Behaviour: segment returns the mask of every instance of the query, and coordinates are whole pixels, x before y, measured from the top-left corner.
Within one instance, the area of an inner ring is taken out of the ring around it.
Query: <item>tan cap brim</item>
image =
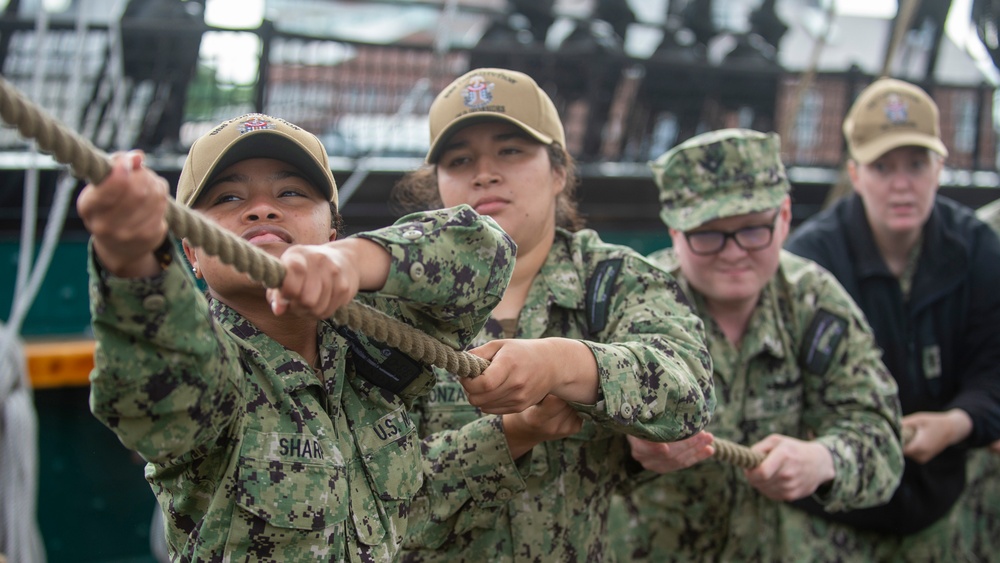
[[[553,138],[544,134],[516,119],[504,114],[488,112],[480,112],[465,115],[455,119],[443,130],[431,147],[425,159],[426,163],[431,164],[436,163],[444,149],[450,141],[451,136],[460,130],[475,124],[490,122],[508,122],[518,127],[540,142],[547,145],[553,143]]]
[[[236,163],[247,159],[264,158],[280,160],[293,166],[328,199],[337,206],[338,200],[337,186],[331,170],[326,150],[316,136],[295,125],[281,119],[261,114],[249,114],[225,122],[196,140],[192,145],[180,174],[177,187],[177,200],[185,206],[193,206],[204,191],[222,171]]]
[[[948,151],[939,138],[916,132],[908,133],[901,132],[893,134],[886,135],[871,141],[863,147],[852,149],[852,157],[861,164],[868,164],[876,160],[891,150],[901,147],[910,146],[925,147],[939,154],[943,157],[948,157]]]

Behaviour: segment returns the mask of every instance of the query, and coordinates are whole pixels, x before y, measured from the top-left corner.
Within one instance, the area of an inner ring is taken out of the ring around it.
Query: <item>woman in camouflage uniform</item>
[[[701,324],[692,314],[673,279],[629,248],[603,243],[593,231],[582,230],[572,197],[575,178],[572,160],[566,151],[564,132],[553,103],[528,75],[503,69],[477,69],[457,79],[437,96],[430,110],[431,144],[426,167],[405,177],[395,193],[399,199],[422,209],[465,203],[496,220],[519,246],[511,285],[474,342],[482,346],[471,351],[493,362],[481,377],[469,380],[447,375],[414,408],[428,462],[444,478],[453,480],[448,495],[466,505],[461,511],[430,510],[429,525],[408,540],[404,561],[613,561],[605,531],[611,491],[629,478],[625,433],[653,440],[674,440],[697,433],[707,422],[714,403]],[[504,487],[495,495],[487,487],[499,482]]]
[[[465,346],[502,295],[513,266],[513,246],[494,222],[464,207],[408,216],[392,227],[337,241],[337,192],[324,148],[315,136],[283,120],[253,113],[224,123],[194,142],[181,174],[176,198],[281,261],[287,273],[279,289],[267,289],[184,242],[184,249],[196,277],[206,280],[207,299],[178,259],[164,219],[169,191],[166,181],[143,167],[141,153],[117,155],[109,178],[82,191],[77,207],[92,237],[89,271],[93,325],[97,346],[90,404],[95,415],[147,461],[146,474],[163,510],[169,554],[174,561],[267,561],[271,562],[388,561],[395,557],[406,532],[410,502],[424,483],[417,435],[407,412],[407,403],[434,381],[429,369],[395,372],[407,387],[380,388],[375,369],[358,357],[369,341],[324,319],[356,296],[454,346]]]

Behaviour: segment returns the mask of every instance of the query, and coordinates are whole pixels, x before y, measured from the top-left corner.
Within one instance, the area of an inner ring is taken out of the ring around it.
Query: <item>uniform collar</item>
[[[539,290],[543,290],[545,294],[550,296],[550,303],[569,310],[580,310],[584,309],[585,289],[585,282],[579,276],[581,256],[574,256],[571,248],[572,234],[562,229],[557,229],[552,247],[545,262],[536,277],[529,295],[529,301],[536,295],[542,294]]]
[[[220,325],[237,337],[244,356],[248,358],[262,369],[269,372],[273,371],[285,391],[292,392],[302,389],[310,385],[319,385],[319,380],[311,367],[306,365],[297,354],[292,353],[279,343],[262,332],[253,323],[225,304],[215,299],[209,298],[209,305],[212,315]],[[328,346],[327,335],[320,335],[323,349]]]
[[[778,306],[775,297],[775,280],[773,278],[764,288],[752,313],[740,347],[739,357],[745,359],[753,358],[761,354],[768,354],[779,359],[784,359],[786,355],[780,329],[782,321],[777,314]],[[700,318],[705,322],[711,343],[710,351],[714,356],[719,347],[732,348],[716,322],[709,315],[704,297],[693,289],[681,274],[678,267],[672,271],[683,291],[694,304]]]

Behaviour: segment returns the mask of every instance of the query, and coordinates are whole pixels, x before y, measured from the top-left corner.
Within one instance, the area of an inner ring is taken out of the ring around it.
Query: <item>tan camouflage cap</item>
[[[925,147],[945,157],[949,154],[940,138],[939,111],[935,103],[925,91],[915,85],[892,78],[883,78],[875,81],[861,92],[850,109],[843,125],[843,130],[852,158],[862,164],[870,163],[892,149],[904,146],[916,146]]]
[[[696,136],[676,146],[649,164],[660,192],[661,218],[667,226],[682,231],[688,231],[715,219],[757,212],[778,207],[790,190],[784,166],[780,158],[780,141],[777,134],[741,129],[724,129]]]
[[[564,129],[553,102],[531,77],[521,72],[496,68],[480,68],[468,72],[455,80],[437,96],[431,106],[429,116],[431,145],[425,162],[435,163],[451,135],[463,128],[473,124],[491,120],[501,120],[513,123],[544,144],[558,143],[566,148]]]
[[[270,158],[282,161],[294,166],[337,206],[338,202],[337,187],[331,171],[326,149],[315,135],[285,120],[254,112],[222,123],[198,139],[192,144],[179,177],[176,200],[187,207],[191,207],[214,176],[226,168],[240,161],[253,158]]]

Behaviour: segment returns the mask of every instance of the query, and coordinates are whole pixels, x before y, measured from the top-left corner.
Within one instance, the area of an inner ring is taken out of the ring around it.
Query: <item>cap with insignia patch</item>
[[[332,174],[326,149],[315,135],[283,119],[255,113],[246,115],[224,122],[199,138],[192,144],[178,180],[176,200],[187,207],[192,207],[203,191],[221,171],[238,162],[254,158],[267,158],[280,160],[294,166],[336,206],[338,199],[337,186]]]
[[[682,231],[688,231],[715,219],[758,212],[778,207],[789,192],[789,184],[785,169],[780,158],[780,143],[778,135],[745,129],[723,129],[698,135],[676,146],[649,164],[652,170],[662,205],[660,217],[667,226]]]
[[[520,72],[496,68],[479,68],[471,71],[456,79],[437,96],[431,106],[429,116],[431,146],[426,158],[427,163],[436,163],[451,136],[461,129],[477,123],[489,121],[507,121],[519,127],[538,141],[546,145],[557,143],[566,148],[565,133],[557,111],[551,99],[530,76]]]
[[[848,113],[843,125],[843,130],[852,158],[862,164],[870,163],[889,151],[904,146],[914,146],[925,147],[945,157],[949,154],[941,139],[938,107],[926,92],[913,84],[890,78],[881,78],[872,83],[860,93]]]

